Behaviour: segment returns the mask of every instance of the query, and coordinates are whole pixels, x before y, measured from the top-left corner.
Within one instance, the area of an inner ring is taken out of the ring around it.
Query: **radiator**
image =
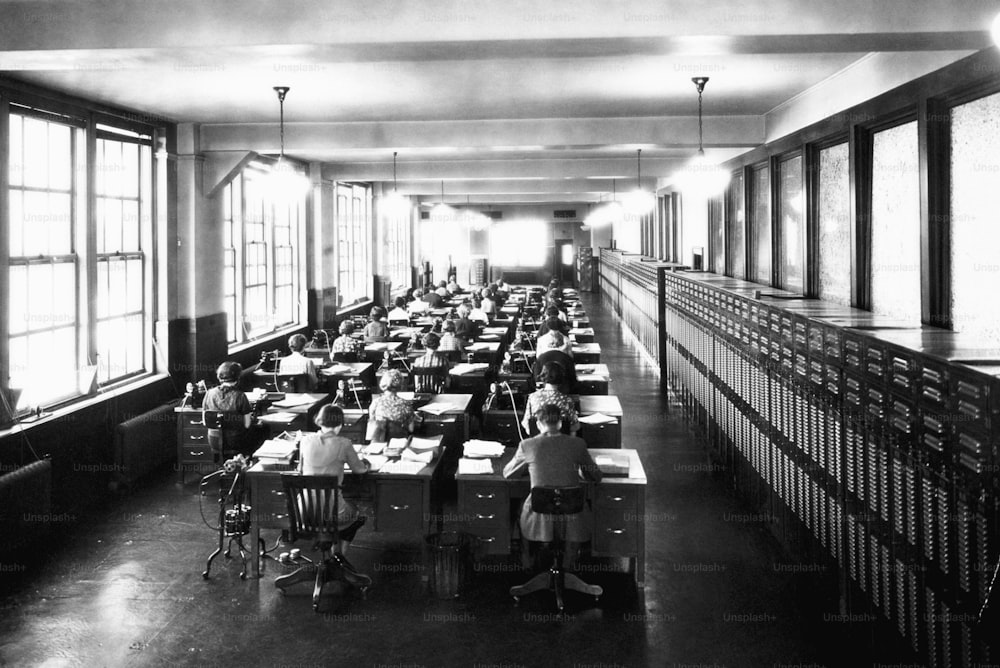
[[[51,524],[52,465],[50,460],[40,460],[0,476],[0,554],[12,553],[44,535]]]
[[[115,467],[112,485],[129,487],[146,475],[167,463],[176,459],[176,419],[173,408],[179,404],[174,401],[146,412],[119,424],[116,428],[114,458]]]

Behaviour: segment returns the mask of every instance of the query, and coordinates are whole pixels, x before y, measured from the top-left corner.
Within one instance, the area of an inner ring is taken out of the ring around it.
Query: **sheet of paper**
[[[473,372],[485,370],[489,367],[489,363],[459,363],[450,369],[450,373],[454,375],[462,375]]]
[[[420,452],[413,451],[410,447],[402,451],[401,459],[409,461],[420,462],[424,464],[428,464],[433,460],[434,454],[433,450],[424,450]]]
[[[434,449],[438,448],[441,444],[443,439],[443,434],[431,437],[425,437],[415,436],[411,437],[409,447],[413,450],[418,452],[420,451]]]
[[[458,474],[471,474],[475,475],[484,474],[493,474],[492,462],[488,459],[472,459],[463,457],[459,459],[458,470]]]
[[[380,472],[384,473],[408,475],[414,475],[422,471],[425,466],[422,462],[403,460],[396,461],[388,461],[381,467]]]
[[[258,418],[261,422],[280,424],[288,424],[295,420],[298,415],[294,413],[286,412],[278,412],[276,413],[271,413],[263,415]]]
[[[465,458],[489,458],[502,456],[504,452],[504,447],[502,443],[495,441],[489,441],[473,439],[466,442],[463,449]]]
[[[617,419],[599,412],[584,416],[579,417],[579,421],[582,423],[598,425],[599,424],[605,424],[616,423]]]

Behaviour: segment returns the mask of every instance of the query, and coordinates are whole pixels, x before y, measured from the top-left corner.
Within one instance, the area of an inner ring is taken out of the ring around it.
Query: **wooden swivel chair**
[[[290,522],[289,538],[292,543],[301,538],[314,538],[314,548],[321,551],[320,559],[316,562],[300,556],[306,563],[291,573],[276,578],[274,585],[284,592],[287,587],[302,581],[314,580],[312,600],[313,610],[318,611],[323,584],[336,581],[359,588],[364,595],[372,582],[370,577],[358,572],[345,558],[339,548],[338,512],[339,508],[338,480],[336,476],[317,476],[286,473],[281,475]]]
[[[203,422],[206,428],[220,430],[222,435],[221,441],[209,437],[209,443],[213,450],[217,463],[221,464],[225,458],[238,454],[244,454],[248,447],[247,429],[244,414],[210,410],[203,410]]]
[[[566,516],[582,512],[585,504],[585,494],[583,486],[569,487],[533,487],[531,491],[531,508],[535,512],[554,516],[553,552],[552,563],[548,571],[539,573],[526,583],[510,588],[510,594],[518,603],[521,596],[540,590],[552,590],[555,594],[556,602],[559,612],[564,609],[563,594],[566,588],[595,596],[595,601],[604,592],[600,586],[588,584],[575,575],[563,571],[562,564],[565,548],[565,536]]]
[[[447,366],[427,367],[419,367],[415,365],[411,368],[411,375],[413,376],[414,392],[421,393],[440,394],[444,389],[449,377],[449,370]]]

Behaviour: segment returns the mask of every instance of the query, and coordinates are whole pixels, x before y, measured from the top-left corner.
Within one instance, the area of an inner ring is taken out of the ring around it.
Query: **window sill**
[[[275,342],[281,342],[281,348],[284,349],[285,345],[285,339],[292,334],[306,328],[308,324],[300,323],[277,330],[259,338],[237,344],[230,345],[227,351],[231,354],[239,353],[256,347],[265,346]]]
[[[100,391],[96,394],[75,400],[53,409],[37,420],[27,423],[16,422],[11,426],[0,429],[0,439],[16,434],[29,431],[34,428],[62,419],[79,411],[97,406],[109,400],[115,399],[134,391],[171,378],[167,373],[154,373],[104,391]]]

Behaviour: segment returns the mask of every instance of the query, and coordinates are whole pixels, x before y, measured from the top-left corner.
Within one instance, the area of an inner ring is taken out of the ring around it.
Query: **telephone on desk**
[[[258,370],[269,373],[276,373],[280,364],[280,358],[281,354],[279,350],[275,350],[271,351],[262,351],[258,368]]]

